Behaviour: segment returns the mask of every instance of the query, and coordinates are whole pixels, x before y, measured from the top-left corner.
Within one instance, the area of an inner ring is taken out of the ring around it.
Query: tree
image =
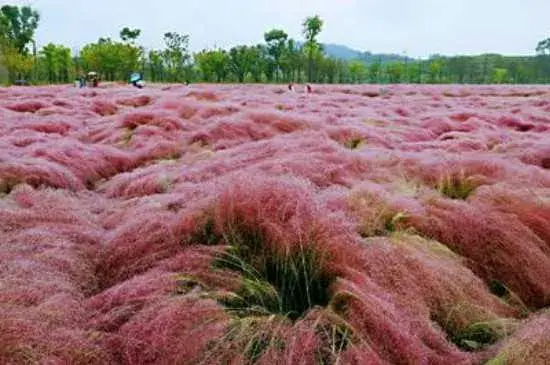
[[[180,82],[189,76],[190,69],[189,64],[191,57],[188,51],[189,45],[189,35],[184,35],[173,32],[168,32],[164,34],[164,40],[166,47],[162,54],[163,60],[169,76],[170,81],[175,82]]]
[[[229,56],[229,67],[231,71],[237,78],[240,83],[244,82],[246,76],[251,72],[255,61],[260,57],[258,48],[254,47],[242,46],[237,46],[230,49]]]
[[[164,80],[165,74],[165,70],[161,52],[156,50],[151,50],[148,55],[149,68],[151,76],[151,80],[154,82]]]
[[[367,70],[366,66],[363,61],[357,60],[353,60],[348,63],[349,74],[351,78],[352,83],[358,83],[362,82],[365,76]]]
[[[495,68],[493,71],[492,81],[495,83],[500,84],[506,83],[508,80],[508,70],[504,68]]]
[[[0,33],[4,42],[6,42],[8,46],[13,48],[19,53],[26,55],[28,54],[27,46],[32,41],[40,19],[39,13],[30,7],[26,6],[21,7],[9,5],[5,5],[0,8]]]
[[[308,81],[311,82],[313,81],[313,77],[314,57],[316,52],[320,52],[321,50],[320,46],[317,41],[317,37],[320,33],[324,24],[323,20],[317,15],[309,17],[302,23],[303,29],[303,34],[306,39],[305,48],[307,52],[308,58]]]
[[[99,72],[106,79],[110,81],[119,80],[125,80],[129,74],[140,66],[140,58],[143,50],[130,44],[115,42],[108,38],[100,38],[97,43],[89,44],[84,47],[81,52],[81,58],[87,71],[93,70]]]
[[[141,30],[136,28],[137,29],[131,29],[127,27],[124,27],[120,32],[120,38],[125,42],[131,43],[134,44],[137,39],[140,35],[141,34]]]
[[[12,83],[14,82],[16,78],[26,78],[31,73],[34,63],[33,58],[29,55],[20,53],[16,48],[12,47],[5,46],[1,48],[0,57],[0,63],[7,69],[9,81]]]
[[[281,58],[285,50],[286,42],[288,38],[288,34],[282,30],[274,29],[264,34],[264,40],[266,41],[268,48],[268,54],[270,55],[274,70],[275,79],[278,80],[278,77],[281,70]]]
[[[392,83],[400,83],[403,78],[404,73],[405,75],[405,67],[403,63],[399,62],[392,62],[387,65],[387,73],[389,77],[389,82]]]
[[[230,59],[226,51],[219,49],[221,50],[205,50],[196,54],[195,59],[198,64],[201,71],[206,81],[211,81],[215,78],[215,82],[221,82],[225,81],[227,74],[229,70],[229,61]]]
[[[434,59],[430,61],[428,69],[429,77],[429,82],[432,83],[436,83],[440,81],[442,69],[442,64],[441,60],[437,59]]]
[[[285,81],[297,81],[298,75],[301,71],[303,58],[300,50],[293,39],[289,39],[286,43],[281,55],[279,62]]]
[[[52,83],[61,82],[68,82],[72,61],[70,49],[62,45],[56,45],[52,43],[49,43],[40,50],[39,65],[43,67],[47,76],[48,82]]]
[[[378,83],[380,79],[380,76],[382,68],[382,64],[380,60],[376,60],[378,61],[371,63],[368,67],[368,74],[369,82],[372,83]]]
[[[541,41],[537,44],[536,51],[539,54],[545,55],[546,53],[550,54],[550,38],[548,38],[546,39]]]

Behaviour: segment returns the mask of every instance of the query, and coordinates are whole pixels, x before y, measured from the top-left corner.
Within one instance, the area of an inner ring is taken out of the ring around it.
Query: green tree
[[[493,82],[498,84],[502,84],[507,82],[509,77],[508,74],[509,76],[508,70],[504,68],[496,68],[493,70],[492,81]]]
[[[353,83],[361,83],[364,79],[366,74],[367,68],[363,61],[357,60],[353,60],[348,63],[349,74],[351,79],[352,84]]]
[[[100,73],[104,79],[111,81],[118,80],[127,80],[128,74],[140,67],[140,60],[142,53],[141,49],[130,44],[115,42],[108,38],[100,38],[97,43],[89,44],[84,47],[81,52],[81,58],[85,68],[89,71],[93,70]]]
[[[125,42],[131,43],[133,44],[138,39],[141,34],[141,30],[136,28],[137,29],[131,29],[128,27],[124,27],[120,32],[119,34],[121,39]]]
[[[405,74],[405,67],[403,63],[399,62],[390,62],[386,67],[386,71],[388,75],[390,84],[391,83],[400,83],[402,80]]]
[[[431,83],[437,83],[439,82],[441,78],[442,66],[442,61],[438,59],[433,59],[435,60],[430,61],[428,69],[429,81]]]
[[[176,82],[180,82],[189,77],[190,71],[190,66],[189,64],[191,57],[188,50],[189,46],[189,35],[185,35],[172,32],[168,32],[164,34],[164,40],[166,47],[162,54],[163,60],[169,76],[169,81]]]
[[[254,47],[242,46],[237,46],[230,49],[229,54],[229,67],[231,71],[236,77],[240,83],[244,82],[246,77],[252,70],[255,62],[258,58],[260,56],[258,48]]]
[[[317,41],[317,37],[322,30],[324,23],[322,19],[317,15],[313,16],[305,19],[302,25],[303,27],[303,35],[305,36],[306,42],[304,47],[307,53],[308,57],[308,81],[313,83],[314,73],[314,59],[317,53],[321,52],[321,48]]]
[[[47,81],[51,83],[62,82],[68,82],[71,71],[72,63],[71,53],[70,49],[62,45],[56,45],[52,43],[49,43],[41,49],[40,54],[39,62],[43,67],[47,76]]]
[[[550,54],[550,38],[546,38],[548,39],[543,40],[538,43],[536,48],[536,52],[540,54]]]
[[[273,63],[272,68],[273,66],[274,71],[273,73],[277,82],[281,69],[281,58],[285,52],[285,48],[288,37],[288,34],[282,30],[274,29],[264,34],[264,39],[267,44],[269,54]]]
[[[15,81],[16,77],[21,78],[27,78],[30,74],[33,68],[34,64],[34,58],[26,54],[20,53],[16,48],[7,46],[3,46],[0,52],[0,63],[7,69],[8,73],[8,79],[11,84]]]
[[[162,52],[155,50],[151,50],[148,55],[148,65],[151,78],[153,82],[163,81],[165,77],[165,71],[164,64],[162,56]]]
[[[382,68],[382,64],[380,60],[376,60],[378,61],[371,63],[368,67],[368,74],[369,82],[372,83],[379,83],[380,81],[381,74]]]
[[[218,50],[205,50],[196,54],[195,59],[206,81],[210,81],[223,82],[226,80],[229,69],[229,63],[230,59],[226,51],[220,49]]]
[[[33,41],[34,35],[39,23],[40,17],[38,12],[27,6],[20,7],[11,5],[5,5],[0,8],[0,33],[2,36],[3,41],[20,53],[26,55],[28,54],[27,46]]]

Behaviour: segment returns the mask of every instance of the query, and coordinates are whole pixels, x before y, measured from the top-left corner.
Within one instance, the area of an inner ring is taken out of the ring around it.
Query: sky
[[[306,16],[319,14],[326,23],[319,38],[320,42],[340,44],[362,51],[405,54],[412,57],[427,57],[434,54],[476,54],[490,52],[512,55],[534,55],[534,49],[540,40],[550,37],[550,1],[546,0],[303,0],[52,0],[4,0],[0,2],[18,5],[30,5],[38,10],[42,17],[36,37],[39,46],[52,42],[65,44],[75,50],[90,42],[95,42],[100,37],[118,38],[119,30],[125,26],[143,29],[139,42],[147,48],[163,48],[162,36],[165,32],[172,31],[190,35],[190,46],[193,51],[216,46],[226,48],[238,44],[255,44],[262,41],[264,32],[273,28],[282,28],[293,38],[302,40],[301,25]]]

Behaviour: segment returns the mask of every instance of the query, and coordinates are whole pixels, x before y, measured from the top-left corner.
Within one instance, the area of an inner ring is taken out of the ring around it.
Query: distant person
[[[310,84],[307,84],[306,87],[306,92],[307,94],[311,94],[312,92],[312,88]]]
[[[82,74],[79,78],[79,88],[83,88],[86,87],[87,83],[86,81],[86,77],[83,75]]]
[[[141,73],[136,72],[132,74],[131,74],[129,82],[135,87],[140,88],[140,89],[144,87],[145,83],[144,82],[143,77]]]
[[[99,86],[99,77],[97,73],[95,72],[88,72],[87,79],[91,84],[91,86],[95,88]]]
[[[293,83],[289,83],[288,88],[289,91],[293,92],[295,91],[294,86],[294,84]]]

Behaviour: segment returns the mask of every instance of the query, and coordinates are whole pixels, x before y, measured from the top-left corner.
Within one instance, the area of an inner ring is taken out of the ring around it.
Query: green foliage
[[[205,80],[208,81],[224,82],[226,80],[229,70],[229,64],[230,58],[227,52],[223,50],[205,50],[195,55],[195,61],[197,62],[198,66],[202,73]]]
[[[322,30],[324,23],[322,19],[318,15],[314,15],[305,19],[302,25],[303,27],[303,33],[308,43],[316,43],[316,39]]]
[[[459,199],[466,200],[470,194],[474,192],[478,185],[473,179],[465,174],[464,171],[461,171],[457,173],[449,173],[444,175],[437,181],[436,185],[436,189],[443,195],[451,199]]]
[[[296,320],[303,316],[309,310],[317,306],[324,307],[329,303],[329,287],[336,277],[322,270],[329,258],[315,250],[313,245],[308,243],[295,249],[295,252],[279,252],[264,236],[259,229],[241,226],[237,228],[228,229],[224,234],[224,240],[230,247],[216,262],[217,267],[226,269],[242,274],[243,282],[237,296],[223,303],[234,313],[239,316],[275,314],[284,316],[292,320]]]
[[[367,66],[361,61],[355,60],[348,63],[349,73],[351,80],[352,83],[358,83],[363,82],[364,79],[366,75],[367,70]]]
[[[303,28],[302,32],[306,39],[306,42],[304,48],[308,56],[308,81],[313,83],[314,73],[314,61],[315,55],[321,53],[322,49],[320,45],[317,41],[317,37],[322,30],[324,23],[322,19],[317,15],[310,17],[306,18],[302,24]]]
[[[194,232],[190,239],[190,244],[196,244],[209,246],[218,244],[223,237],[217,233],[215,229],[215,224],[214,219],[208,218],[204,224],[199,227],[201,228]]]
[[[486,347],[495,343],[512,332],[515,327],[514,325],[514,321],[504,320],[493,320],[495,321],[480,322],[474,323],[463,329],[452,334],[451,341],[464,350],[469,351],[476,351],[485,349]]]
[[[102,75],[104,79],[111,81],[118,80],[126,80],[128,74],[139,68],[142,50],[139,48],[127,43],[115,42],[108,38],[100,38],[98,42],[86,45],[81,51],[80,56],[85,70],[98,72]]]
[[[189,78],[190,65],[189,64],[191,57],[188,50],[189,46],[189,36],[180,34],[173,32],[168,32],[164,34],[164,41],[166,45],[166,49],[161,54],[162,59],[168,76],[169,81],[176,82],[181,82],[188,78]]]
[[[229,52],[228,66],[230,71],[236,76],[239,82],[244,82],[246,76],[251,73],[254,67],[256,61],[260,56],[260,50],[256,47],[240,46],[231,48]]]
[[[51,83],[62,82],[69,82],[69,76],[72,72],[72,65],[71,50],[63,45],[56,45],[52,43],[49,43],[40,50],[40,56],[38,60],[39,64],[39,70],[44,72],[47,76],[47,80]]]
[[[405,72],[405,68],[403,63],[394,62],[387,65],[387,69],[386,71],[389,77],[389,82],[392,83],[399,83],[403,80]]]
[[[536,52],[540,54],[545,54],[550,53],[550,38],[546,38],[548,39],[543,40],[538,43],[536,48]]]
[[[131,29],[127,27],[124,27],[120,32],[119,34],[121,39],[125,42],[134,43],[140,35],[141,34],[141,30],[136,28],[137,29]]]
[[[493,83],[500,84],[504,83],[508,81],[508,70],[504,68],[496,68],[493,70],[493,74],[492,79]]]
[[[8,72],[8,77],[10,82],[14,82],[16,77],[21,78],[27,78],[30,74],[32,70],[34,65],[34,61],[33,57],[23,53],[18,52],[15,48],[6,45],[2,46],[0,44],[0,63],[5,67]]]
[[[9,46],[14,48],[19,54],[28,55],[27,45],[32,41],[40,19],[39,13],[28,6],[24,6],[20,7],[12,5],[5,5],[0,8],[0,33],[5,41],[7,41]]]
[[[275,79],[277,80],[281,69],[281,59],[286,50],[287,52],[286,43],[288,38],[288,34],[282,30],[274,29],[270,31],[265,33],[264,36],[265,41],[267,44],[267,48],[270,60],[273,64],[272,66],[274,70]]]

